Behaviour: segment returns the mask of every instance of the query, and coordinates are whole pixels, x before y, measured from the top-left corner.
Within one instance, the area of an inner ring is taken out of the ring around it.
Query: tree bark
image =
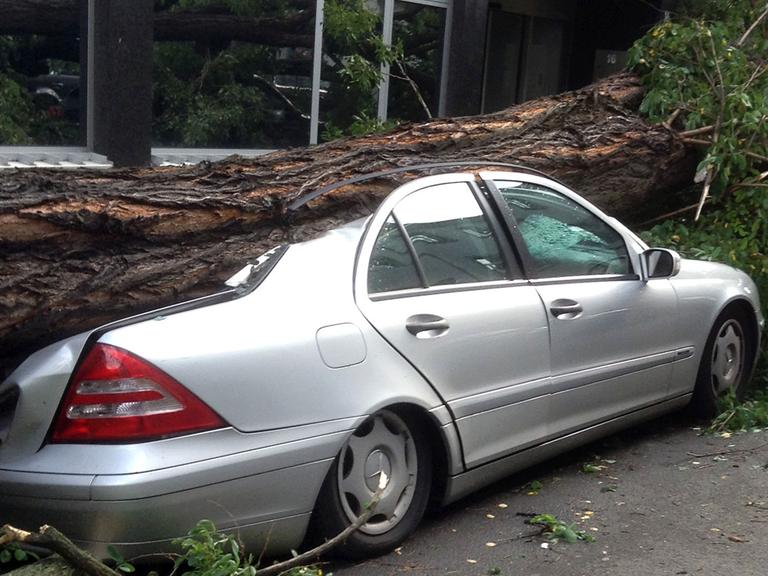
[[[84,572],[76,568],[60,556],[53,555],[15,569],[9,572],[5,573],[5,576],[87,576]]]
[[[403,174],[338,189],[311,202],[290,219],[285,209],[291,200],[331,182],[393,167],[443,161],[499,161],[520,163],[556,176],[611,214],[634,223],[675,207],[672,192],[691,181],[696,160],[672,130],[647,124],[632,110],[643,93],[635,77],[623,74],[576,92],[538,99],[486,116],[441,119],[405,125],[383,134],[343,139],[314,147],[285,150],[251,160],[234,157],[220,163],[181,167],[101,171],[7,170],[0,181],[0,365],[8,369],[31,350],[57,339],[126,315],[215,291],[226,277],[263,252],[280,243],[304,240],[372,211],[385,193],[414,174]]]
[[[227,41],[236,40],[278,47],[300,47],[311,48],[313,44],[313,30],[314,10],[304,10],[283,18],[269,17],[244,17],[227,13],[208,13],[188,10],[156,12],[154,23],[154,39],[162,41]],[[0,0],[0,34],[35,34],[48,36],[79,35],[79,0]],[[300,8],[306,8],[307,2],[294,0]]]

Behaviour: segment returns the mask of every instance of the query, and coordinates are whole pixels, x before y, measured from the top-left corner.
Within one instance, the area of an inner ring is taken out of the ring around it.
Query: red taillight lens
[[[125,350],[105,344],[96,344],[90,351],[70,381],[52,431],[51,440],[55,442],[131,442],[171,436],[223,427],[227,424],[197,397],[163,371]]]

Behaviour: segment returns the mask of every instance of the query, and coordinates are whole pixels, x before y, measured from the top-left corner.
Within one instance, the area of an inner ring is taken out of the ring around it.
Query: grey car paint
[[[0,386],[0,395],[15,387],[21,392],[0,450],[0,508],[4,520],[30,527],[51,522],[100,555],[109,542],[122,544],[126,555],[165,549],[200,517],[208,517],[224,528],[239,527],[245,540],[257,546],[269,533],[272,552],[288,550],[301,542],[323,478],[344,442],[368,415],[386,407],[405,404],[416,407],[440,438],[446,461],[446,502],[508,473],[600,435],[685,404],[689,400],[706,339],[718,314],[733,300],[748,302],[762,327],[757,291],[749,276],[725,265],[685,260],[674,278],[648,279],[642,268],[643,243],[633,233],[558,183],[525,173],[481,173],[484,180],[511,179],[544,184],[579,203],[615,229],[625,239],[636,277],[630,280],[608,278],[527,280],[522,278],[479,284],[439,287],[372,296],[367,291],[368,258],[382,224],[402,199],[424,188],[459,182],[478,192],[476,174],[451,174],[412,181],[391,194],[372,218],[342,227],[315,240],[291,246],[257,290],[241,298],[149,319],[96,334],[101,342],[125,348],[162,368],[219,413],[231,426],[219,430],[135,444],[49,444],[45,439],[67,382],[91,334],[78,335],[35,353]],[[405,329],[408,318],[426,313],[448,319],[449,329],[433,338],[417,338]],[[549,312],[553,301],[565,298],[581,303],[581,316],[560,320]]]

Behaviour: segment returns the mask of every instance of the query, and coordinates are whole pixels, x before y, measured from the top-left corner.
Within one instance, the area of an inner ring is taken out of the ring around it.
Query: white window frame
[[[322,51],[324,26],[324,0],[316,0],[315,39],[314,43],[309,145],[318,144],[319,132],[320,100],[320,92],[322,61],[323,55]],[[410,3],[446,9],[443,49],[439,88],[439,102],[438,115],[444,115],[444,105],[447,83],[448,57],[452,12],[452,0],[396,0]],[[388,117],[388,103],[390,80],[389,64],[381,64],[382,79],[378,87],[377,118],[384,123]],[[391,46],[393,33],[395,0],[384,0],[382,39],[387,46]]]

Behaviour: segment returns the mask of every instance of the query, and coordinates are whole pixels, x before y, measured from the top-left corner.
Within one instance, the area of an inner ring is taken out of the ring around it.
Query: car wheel
[[[382,410],[369,417],[350,437],[335,460],[323,484],[313,516],[313,528],[315,539],[328,539],[340,533],[361,515],[377,489],[381,471],[387,473],[388,483],[371,518],[333,552],[338,555],[353,559],[380,555],[397,547],[415,528],[421,519],[427,506],[431,482],[431,456],[424,433],[418,423],[388,410]]]
[[[700,365],[693,397],[693,407],[698,416],[710,417],[716,414],[718,400],[732,391],[739,400],[743,398],[751,371],[751,364],[754,351],[754,342],[751,342],[747,328],[748,319],[741,312],[725,310],[718,318],[707,341]]]

